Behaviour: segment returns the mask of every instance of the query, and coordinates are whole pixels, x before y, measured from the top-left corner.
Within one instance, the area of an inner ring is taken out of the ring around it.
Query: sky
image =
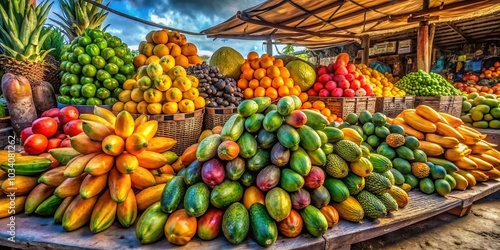
[[[223,22],[235,15],[238,10],[244,10],[266,1],[264,0],[159,0],[154,1],[148,0],[110,0],[110,7],[121,12],[170,27],[193,32],[198,32]],[[131,49],[136,49],[141,41],[145,40],[145,36],[152,30],[157,30],[157,28],[133,21],[111,13],[110,12],[104,24],[110,24],[107,31],[119,37],[128,44]],[[223,46],[228,46],[237,50],[244,56],[251,51],[255,51],[260,54],[265,53],[264,41],[232,40],[218,39],[214,40],[205,36],[193,36],[187,35],[187,41],[193,43],[198,47],[199,55],[210,55],[219,48]],[[60,12],[58,1],[56,0],[51,12]],[[51,13],[48,18],[58,19],[55,15]],[[275,55],[276,53],[276,48],[272,48]],[[278,50],[284,47],[279,45]],[[104,0],[104,4],[109,1]]]

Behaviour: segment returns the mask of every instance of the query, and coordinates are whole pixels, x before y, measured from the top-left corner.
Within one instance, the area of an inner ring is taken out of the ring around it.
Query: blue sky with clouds
[[[265,0],[161,0],[154,1],[147,0],[110,0],[110,7],[127,14],[171,27],[189,31],[198,32],[220,23],[235,15],[238,10],[243,10],[264,2]],[[133,49],[137,48],[138,44],[143,40],[148,32],[157,28],[139,23],[110,13],[104,24],[110,24],[108,31],[113,34],[118,36]],[[233,47],[245,56],[249,51],[257,51],[259,54],[264,53],[265,47],[262,41],[208,39],[206,36],[187,36],[188,41],[197,45],[200,55],[211,55],[214,51],[223,46]],[[56,0],[52,10],[54,12],[61,11]],[[58,18],[51,13],[49,18]],[[281,45],[278,49],[283,49]]]

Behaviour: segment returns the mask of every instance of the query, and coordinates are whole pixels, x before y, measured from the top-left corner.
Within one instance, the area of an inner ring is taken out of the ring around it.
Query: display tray
[[[276,242],[268,249],[349,249],[350,245],[356,243],[377,237],[424,220],[435,215],[466,206],[470,206],[473,202],[499,190],[500,190],[500,181],[492,180],[487,182],[481,183],[470,189],[461,192],[455,191],[445,198],[435,194],[427,195],[417,191],[410,191],[410,202],[408,206],[395,212],[384,218],[376,220],[364,220],[359,223],[353,223],[342,220],[338,225],[328,231],[323,237],[315,238],[304,232],[298,238],[284,238],[280,236]],[[52,218],[46,218],[21,214],[16,216],[16,243],[8,240],[10,236],[6,225],[10,222],[8,218],[1,219],[0,224],[4,226],[4,230],[0,230],[0,245],[22,249],[139,249],[167,249],[175,246],[167,242],[164,238],[153,244],[147,245],[141,245],[135,237],[135,225],[127,229],[120,227],[117,223],[107,230],[95,235],[90,232],[87,224],[84,228],[71,232],[65,232],[60,225],[54,225]],[[203,241],[196,237],[185,246],[175,248],[192,249],[237,249],[262,248],[253,240],[248,238],[240,245],[231,245],[222,235],[217,238],[212,241]]]

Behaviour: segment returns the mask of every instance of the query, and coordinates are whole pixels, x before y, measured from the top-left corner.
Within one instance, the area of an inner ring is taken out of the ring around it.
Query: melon
[[[294,83],[300,87],[303,92],[306,91],[311,88],[314,83],[315,83],[316,77],[316,73],[315,69],[308,64],[308,63],[301,60],[295,60],[290,62],[286,65],[286,67],[290,73],[290,77],[293,79]]]
[[[228,47],[221,47],[216,51],[212,54],[209,65],[218,67],[220,72],[231,78],[238,79],[241,73],[240,69],[245,61],[244,57],[237,51],[232,48]]]

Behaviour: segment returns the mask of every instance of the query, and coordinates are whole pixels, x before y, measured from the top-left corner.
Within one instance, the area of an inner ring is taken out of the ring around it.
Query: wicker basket
[[[415,96],[407,96],[405,97],[377,97],[375,111],[378,112],[384,113],[385,115],[389,117],[394,118],[402,111],[408,109],[413,109],[414,107]]]
[[[317,101],[324,101],[326,108],[331,109],[332,113],[343,119],[350,113],[354,113],[359,115],[362,111],[366,110],[372,113],[376,112],[375,111],[376,101],[376,97],[316,97],[309,97],[308,101],[312,102]]]
[[[60,80],[58,75],[60,71],[58,64],[57,66],[58,61],[54,59],[49,62],[43,63],[38,63],[26,61],[27,62],[20,61],[8,56],[0,55],[0,67],[5,69],[5,73],[11,73],[15,75],[21,75],[27,78],[30,83],[41,81],[46,81],[53,85],[55,91],[57,92],[60,84]]]
[[[447,113],[457,117],[461,117],[460,116],[462,109],[462,96],[448,96],[434,97],[420,96],[416,96],[414,106],[416,107],[419,105],[426,105],[436,110],[437,111]]]
[[[237,108],[230,107],[228,108],[209,108],[207,107],[205,111],[203,127],[203,129],[210,129],[210,130],[217,126],[223,126],[228,119],[234,114],[237,113]]]
[[[183,153],[186,148],[196,143],[201,133],[203,124],[203,115],[205,111],[204,109],[199,109],[194,112],[190,113],[183,113],[171,115],[149,115],[150,120],[158,120],[158,130],[155,136],[162,136],[172,138],[177,141],[176,145],[170,150],[179,155]]]

